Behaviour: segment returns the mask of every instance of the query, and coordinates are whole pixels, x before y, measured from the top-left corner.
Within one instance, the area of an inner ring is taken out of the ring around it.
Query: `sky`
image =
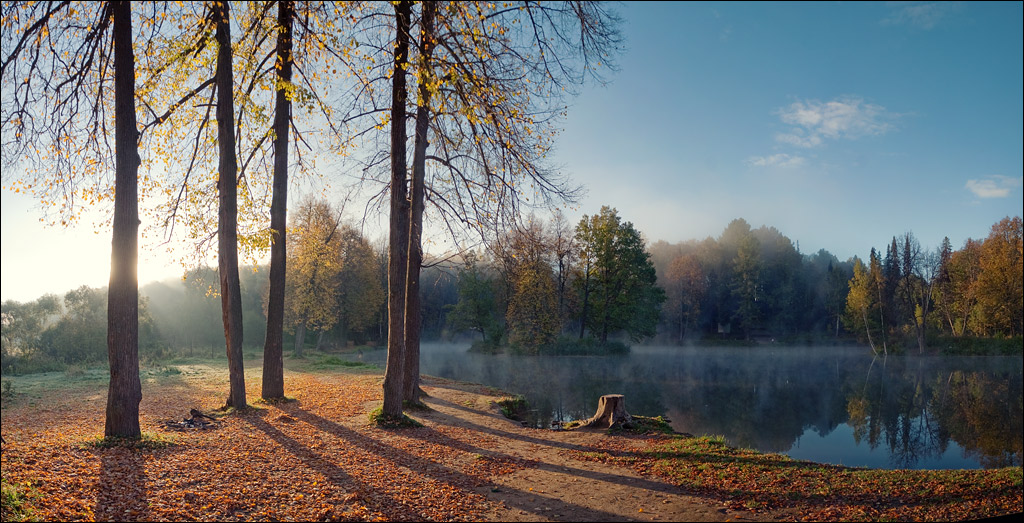
[[[625,48],[604,85],[589,82],[571,102],[551,162],[586,189],[586,196],[566,214],[573,223],[607,204],[651,241],[678,242],[719,236],[731,220],[743,217],[752,227],[773,226],[809,254],[824,248],[841,259],[867,256],[872,247],[883,250],[893,237],[912,232],[924,248],[935,249],[947,235],[956,249],[968,238],[984,238],[993,224],[1007,216],[1021,216],[1024,164],[1024,41],[1021,2],[755,3],[628,2],[614,6],[622,17]],[[61,294],[80,285],[104,286],[109,278],[110,230],[85,223],[69,230],[42,226],[35,202],[6,190],[0,195],[1,300],[29,301],[45,293]],[[182,275],[182,268],[167,261],[153,239],[144,239],[140,259],[140,283]],[[300,191],[292,190],[292,206]]]

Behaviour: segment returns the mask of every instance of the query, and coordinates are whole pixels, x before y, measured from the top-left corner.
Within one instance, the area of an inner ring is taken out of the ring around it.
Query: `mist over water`
[[[863,347],[755,348],[633,347],[631,354],[619,356],[531,356],[467,353],[468,344],[423,344],[421,370],[424,374],[484,384],[525,396],[533,410],[531,422],[538,427],[550,427],[552,422],[586,418],[593,415],[602,394],[625,394],[627,410],[632,414],[668,417],[675,431],[725,436],[732,445],[787,454],[798,459],[871,468],[985,468],[1022,464],[1022,369],[1020,357],[874,357]],[[366,359],[383,364],[384,350],[366,354]]]

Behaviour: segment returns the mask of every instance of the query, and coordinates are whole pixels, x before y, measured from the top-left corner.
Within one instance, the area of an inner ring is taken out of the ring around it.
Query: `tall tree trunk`
[[[324,329],[323,331],[322,329],[318,331],[317,338],[314,351],[320,351],[321,348],[324,335]]]
[[[405,69],[408,63],[409,35],[412,4],[410,0],[401,0],[394,5],[396,23],[395,60],[393,76],[391,118],[391,155],[390,236],[388,269],[388,352],[383,387],[383,412],[385,416],[397,418],[402,416],[403,386],[404,382],[406,282],[408,268],[409,224],[409,206],[407,186],[406,143],[407,136],[405,115],[407,98]]]
[[[681,306],[680,315],[679,338],[679,344],[682,345],[685,337],[685,314]]]
[[[237,247],[237,161],[235,152],[232,57],[230,30],[230,12],[228,2],[218,0],[214,5],[213,14],[216,24],[216,39],[218,46],[216,75],[217,95],[216,115],[218,124],[219,166],[219,201],[218,252],[222,314],[229,367],[230,392],[225,404],[230,407],[246,408],[246,397],[242,348],[243,334]]]
[[[414,403],[419,401],[423,392],[419,387],[420,364],[420,340],[422,323],[419,282],[422,263],[422,230],[425,188],[425,163],[428,140],[431,95],[427,83],[431,77],[430,71],[432,54],[435,43],[434,20],[436,6],[434,1],[426,1],[422,3],[421,22],[419,79],[412,177],[410,185],[411,199],[405,320],[405,360],[403,392],[405,400]]]
[[[142,396],[139,372],[138,347],[138,224],[137,172],[139,164],[137,128],[134,97],[135,87],[135,65],[132,47],[131,3],[124,1],[111,2],[115,62],[115,137],[116,141],[115,200],[107,317],[108,322],[107,341],[110,376],[104,433],[106,437],[116,436],[136,439],[140,437],[139,406]]]
[[[292,24],[294,9],[293,0],[283,0],[278,3],[278,21],[280,28],[277,43],[277,64],[278,86],[275,103],[275,123],[273,192],[271,208],[271,224],[272,234],[270,276],[267,318],[267,331],[264,350],[262,397],[268,399],[284,397],[283,371],[283,327],[286,269],[286,243],[288,168],[288,129],[291,105],[287,91],[292,75]]]
[[[582,340],[584,337],[587,320],[589,312],[590,283],[589,266],[589,262],[586,263],[585,269],[583,289],[584,294],[581,312],[580,327],[579,339]]]
[[[874,342],[871,336],[866,309],[862,311],[863,315],[863,319],[865,327],[866,333],[869,343],[869,345],[873,353],[873,354],[877,355],[877,350],[875,346]]]
[[[303,355],[304,341],[306,330],[305,320],[302,320],[300,324],[296,328],[296,333],[294,349],[294,357],[302,357]]]

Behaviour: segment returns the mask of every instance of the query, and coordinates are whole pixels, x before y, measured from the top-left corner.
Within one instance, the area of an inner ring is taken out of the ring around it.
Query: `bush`
[[[1005,338],[950,337],[945,335],[929,341],[929,345],[938,349],[941,354],[948,355],[1019,355],[1024,354],[1024,340],[1021,336]]]
[[[38,352],[34,351],[27,354],[23,354],[16,356],[8,355],[3,362],[3,374],[16,376],[49,372],[62,372],[66,370],[68,366],[64,363],[56,360]]]
[[[506,418],[518,421],[524,421],[524,415],[528,409],[528,404],[524,396],[520,395],[500,399],[497,403],[502,413]]]

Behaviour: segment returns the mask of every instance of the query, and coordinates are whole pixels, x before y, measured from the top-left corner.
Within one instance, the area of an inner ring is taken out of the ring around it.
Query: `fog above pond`
[[[1021,464],[1022,430],[1022,376],[1021,357],[874,357],[863,347],[758,347],[754,348],[634,347],[628,356],[528,356],[467,353],[468,344],[423,344],[420,370],[425,374],[484,384],[526,397],[534,411],[533,424],[547,427],[554,421],[591,417],[602,394],[624,394],[629,413],[650,416],[665,415],[678,432],[724,435],[731,444],[821,462],[881,468],[978,468]],[[384,350],[364,355],[383,365]]]

